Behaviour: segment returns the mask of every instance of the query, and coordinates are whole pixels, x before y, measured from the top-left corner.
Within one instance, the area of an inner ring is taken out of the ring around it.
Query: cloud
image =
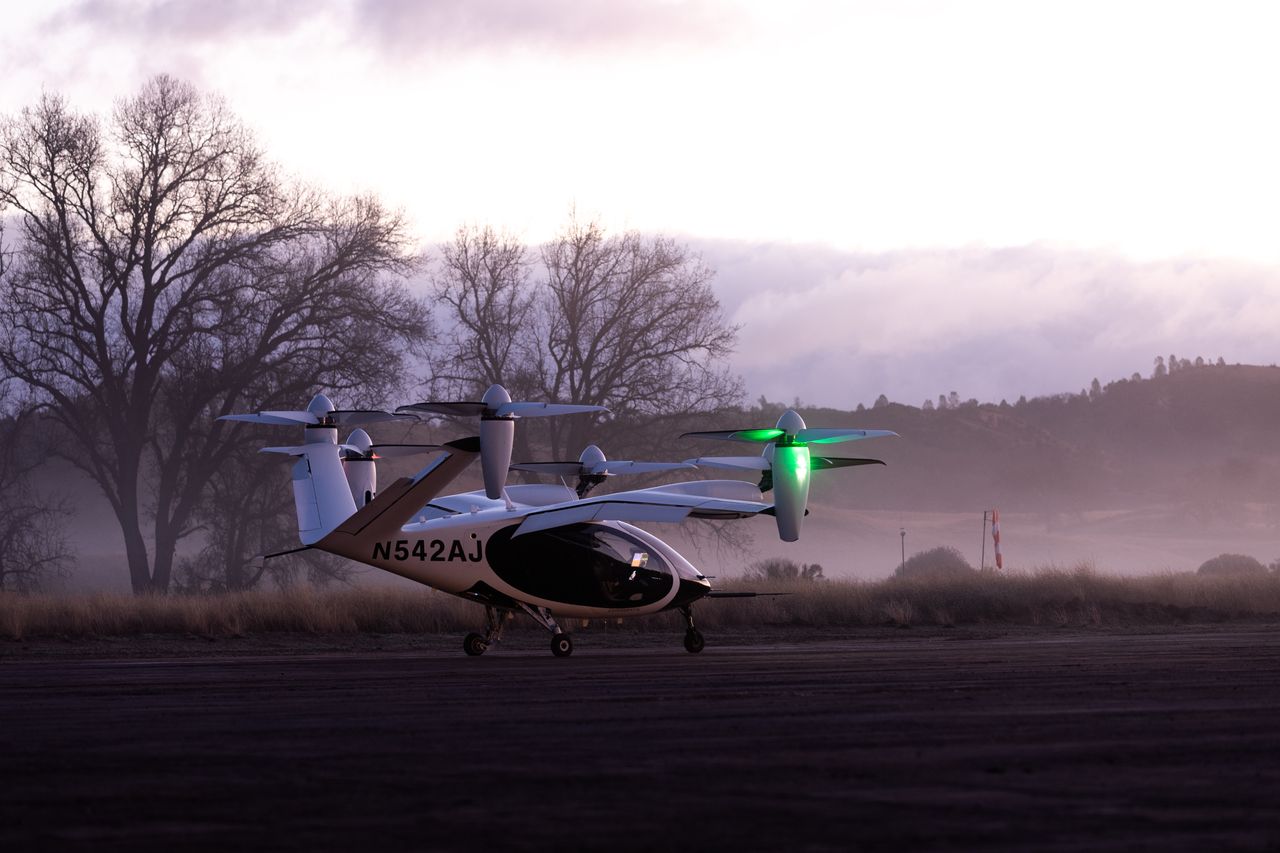
[[[721,0],[693,0],[655,3],[650,0],[612,0],[606,4],[589,0],[299,0],[109,0],[79,0],[47,17],[42,29],[46,35],[63,34],[70,28],[81,28],[98,36],[166,45],[212,44],[249,38],[286,36],[321,19],[349,33],[351,40],[394,55],[413,55],[428,51],[462,51],[519,46],[547,47],[563,51],[604,49],[637,44],[711,42],[736,29],[744,14]]]
[[[650,0],[536,0],[430,0],[357,0],[352,17],[355,28],[382,47],[397,52],[447,48],[451,49],[526,46],[565,50],[602,49],[654,43],[701,43],[717,40],[733,28],[742,15],[729,4],[712,0],[655,3]]]
[[[1007,249],[915,250],[862,255],[812,247],[713,243],[701,246],[707,261],[718,270],[717,289],[731,321],[743,325],[736,362],[751,393],[779,400],[848,407],[873,401],[880,393],[914,405],[952,390],[984,401],[1078,391],[1097,376],[1103,383],[1138,372],[1148,375],[1155,354],[1272,364],[1278,357],[1270,332],[1280,319],[1280,268],[1214,259],[1136,262],[1114,254],[1033,245]]]
[[[48,17],[42,28],[46,34],[55,34],[71,27],[83,28],[106,37],[126,38],[131,41],[144,42],[175,40],[187,43],[207,42],[289,32],[315,15],[317,9],[332,10],[335,5],[301,0],[222,0],[212,3],[195,0],[81,0]]]

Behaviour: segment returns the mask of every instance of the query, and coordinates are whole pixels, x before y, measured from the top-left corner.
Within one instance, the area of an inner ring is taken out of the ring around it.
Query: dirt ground
[[[836,636],[790,630],[709,637],[704,654],[686,655],[676,634],[581,635],[572,658],[553,659],[541,634],[522,633],[479,659],[463,657],[456,637],[267,639],[210,643],[200,640],[9,644],[0,652],[0,849],[327,849],[1134,850],[1278,850],[1280,834],[1280,624],[1179,629],[1163,633],[1042,630],[870,630]]]

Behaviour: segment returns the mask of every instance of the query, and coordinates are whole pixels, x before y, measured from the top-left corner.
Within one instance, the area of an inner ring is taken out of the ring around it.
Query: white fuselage
[[[618,521],[589,522],[512,537],[524,516],[503,506],[481,506],[492,502],[476,495],[472,510],[421,518],[403,526],[395,537],[367,543],[368,554],[350,555],[363,562],[454,595],[499,606],[522,602],[559,616],[592,618],[650,614],[701,597],[711,588],[703,575],[669,545],[641,528]]]

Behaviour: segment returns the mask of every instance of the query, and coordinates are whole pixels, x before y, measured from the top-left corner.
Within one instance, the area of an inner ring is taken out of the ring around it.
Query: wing
[[[510,466],[511,470],[516,470],[547,475],[576,476],[582,472],[583,467],[581,463],[577,461],[569,462],[539,462],[517,463]]]
[[[703,457],[687,460],[691,464],[700,468],[720,468],[738,470],[765,471],[771,469],[771,462],[762,456],[754,456],[726,457]]]
[[[606,460],[592,465],[590,473],[597,474],[603,473],[612,474],[636,474],[660,472],[696,468],[692,464],[681,462],[664,462],[618,461]]]
[[[710,480],[623,492],[556,504],[529,511],[514,535],[519,535],[571,524],[604,520],[678,522],[690,517],[701,518],[744,518],[768,511],[772,505],[760,501],[760,491],[750,484],[739,481],[718,481]]]

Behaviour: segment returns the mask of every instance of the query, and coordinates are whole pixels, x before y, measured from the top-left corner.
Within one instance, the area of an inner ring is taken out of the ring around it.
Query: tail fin
[[[399,479],[381,492],[369,503],[333,528],[317,545],[321,550],[358,560],[365,559],[370,552],[369,544],[377,539],[394,538],[401,528],[480,454],[480,441],[477,436],[445,443],[441,448],[445,453],[413,477]]]
[[[302,450],[301,457],[292,470],[292,480],[301,543],[307,546],[317,542],[356,512],[356,507],[341,460],[338,445],[318,442],[293,449]]]

